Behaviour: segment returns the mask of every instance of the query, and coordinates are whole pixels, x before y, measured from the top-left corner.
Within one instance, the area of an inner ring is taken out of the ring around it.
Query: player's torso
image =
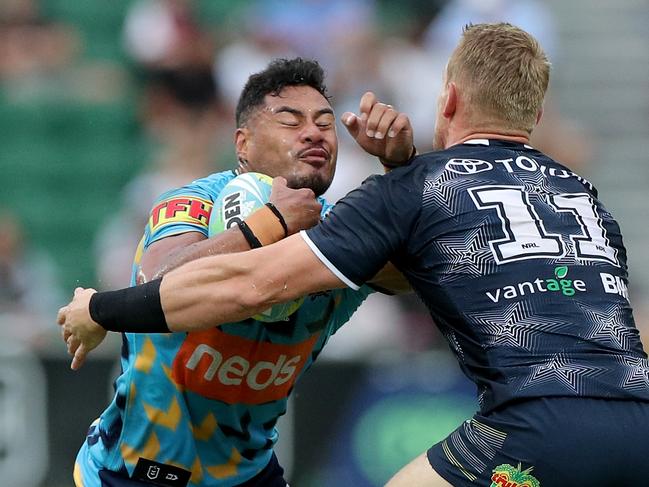
[[[297,379],[311,364],[328,339],[348,318],[367,295],[368,289],[358,292],[339,290],[307,297],[302,305],[287,321],[271,323],[249,320],[199,332],[170,334],[125,334],[122,362],[124,372],[116,381],[117,393],[113,402],[102,416],[102,423],[94,433],[101,441],[90,440],[90,453],[98,463],[112,469],[126,468],[130,474],[141,457],[176,466],[191,472],[191,485],[210,486],[226,486],[235,485],[253,476],[267,464],[277,437],[276,420],[285,412],[287,399]],[[157,239],[189,231],[198,231],[206,235],[212,205],[222,188],[236,175],[228,171],[199,180],[184,188],[167,193],[154,208],[134,265],[134,280],[143,249]]]
[[[153,459],[161,463],[172,464],[192,472],[192,485],[211,486],[235,485],[251,477],[264,467],[270,458],[273,446],[277,439],[276,420],[286,411],[287,399],[298,378],[311,364],[331,333],[329,318],[335,300],[333,295],[322,295],[308,301],[284,323],[266,323],[250,320],[240,323],[226,324],[214,329],[184,334],[148,335],[127,334],[128,359],[125,363],[127,369],[117,382],[128,389],[123,400],[128,406],[121,419],[123,423],[119,445],[120,455],[129,471],[141,457]]]
[[[592,184],[533,149],[519,144],[494,142],[487,148],[478,140],[476,145],[464,144],[430,156],[425,170],[420,171],[423,178],[421,216],[408,246],[408,259],[400,263],[424,298],[468,374],[479,384],[483,409],[517,397],[551,395],[581,395],[649,398],[649,378],[647,365],[628,301],[626,255],[618,225],[598,199]]]

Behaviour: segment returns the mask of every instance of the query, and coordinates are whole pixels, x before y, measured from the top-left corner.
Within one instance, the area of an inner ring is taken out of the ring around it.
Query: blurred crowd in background
[[[4,186],[0,222],[0,310],[3,332],[45,347],[52,344],[41,336],[54,332],[53,313],[76,284],[108,290],[128,285],[133,254],[154,198],[164,191],[215,171],[234,167],[234,106],[248,75],[263,68],[271,58],[301,56],[317,59],[326,69],[329,90],[336,113],[356,111],[361,94],[370,89],[411,117],[420,153],[431,148],[437,96],[445,63],[466,22],[509,21],[535,34],[557,68],[561,42],[552,9],[540,0],[411,0],[396,2],[376,0],[250,0],[244,1],[140,0],[121,2],[119,8],[74,7],[74,1],[1,0],[0,5],[0,78],[3,108],[27,125],[25,138],[9,141],[2,165],[8,162],[7,181],[11,183],[11,175],[27,180],[20,188],[31,188],[30,209],[23,214],[24,202]],[[346,340],[336,340],[326,356],[355,357],[378,350],[415,351],[441,345],[437,335],[414,298],[387,299],[373,296],[344,331]],[[563,113],[551,87],[543,120],[533,137],[533,144],[588,177],[593,150],[586,124]],[[339,125],[340,153],[336,178],[326,196],[334,202],[381,167],[360,150]],[[91,208],[93,212],[76,218],[74,212],[47,211],[46,205]],[[31,228],[45,225],[66,237],[40,234]],[[86,147],[76,168],[70,145]],[[34,146],[43,146],[44,150],[25,153]],[[98,136],[86,131],[96,125]],[[38,252],[28,238],[33,233]],[[77,221],[60,225],[57,219]]]

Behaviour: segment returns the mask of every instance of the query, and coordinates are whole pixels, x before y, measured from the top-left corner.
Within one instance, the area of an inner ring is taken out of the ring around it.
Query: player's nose
[[[324,138],[324,133],[316,123],[312,122],[307,122],[304,126],[301,132],[300,137],[302,141],[307,142],[321,142]]]

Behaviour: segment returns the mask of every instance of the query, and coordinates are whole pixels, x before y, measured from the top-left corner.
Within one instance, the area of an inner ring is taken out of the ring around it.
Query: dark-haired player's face
[[[236,141],[238,154],[247,162],[247,170],[264,173],[272,177],[281,176],[286,178],[290,188],[310,188],[318,195],[324,193],[331,183],[334,175],[338,148],[334,113],[327,99],[316,90],[308,86],[290,86],[283,89],[278,96],[265,95],[266,105],[252,115],[244,128],[237,130]]]

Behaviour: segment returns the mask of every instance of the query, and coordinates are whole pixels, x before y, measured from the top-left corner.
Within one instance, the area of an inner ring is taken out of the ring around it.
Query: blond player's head
[[[461,40],[449,59],[446,70],[444,91],[448,91],[449,84],[454,84],[462,102],[462,109],[469,123],[479,128],[487,127],[531,133],[539,119],[549,80],[550,64],[545,53],[535,38],[526,32],[510,24],[505,23],[469,25],[465,27]]]

